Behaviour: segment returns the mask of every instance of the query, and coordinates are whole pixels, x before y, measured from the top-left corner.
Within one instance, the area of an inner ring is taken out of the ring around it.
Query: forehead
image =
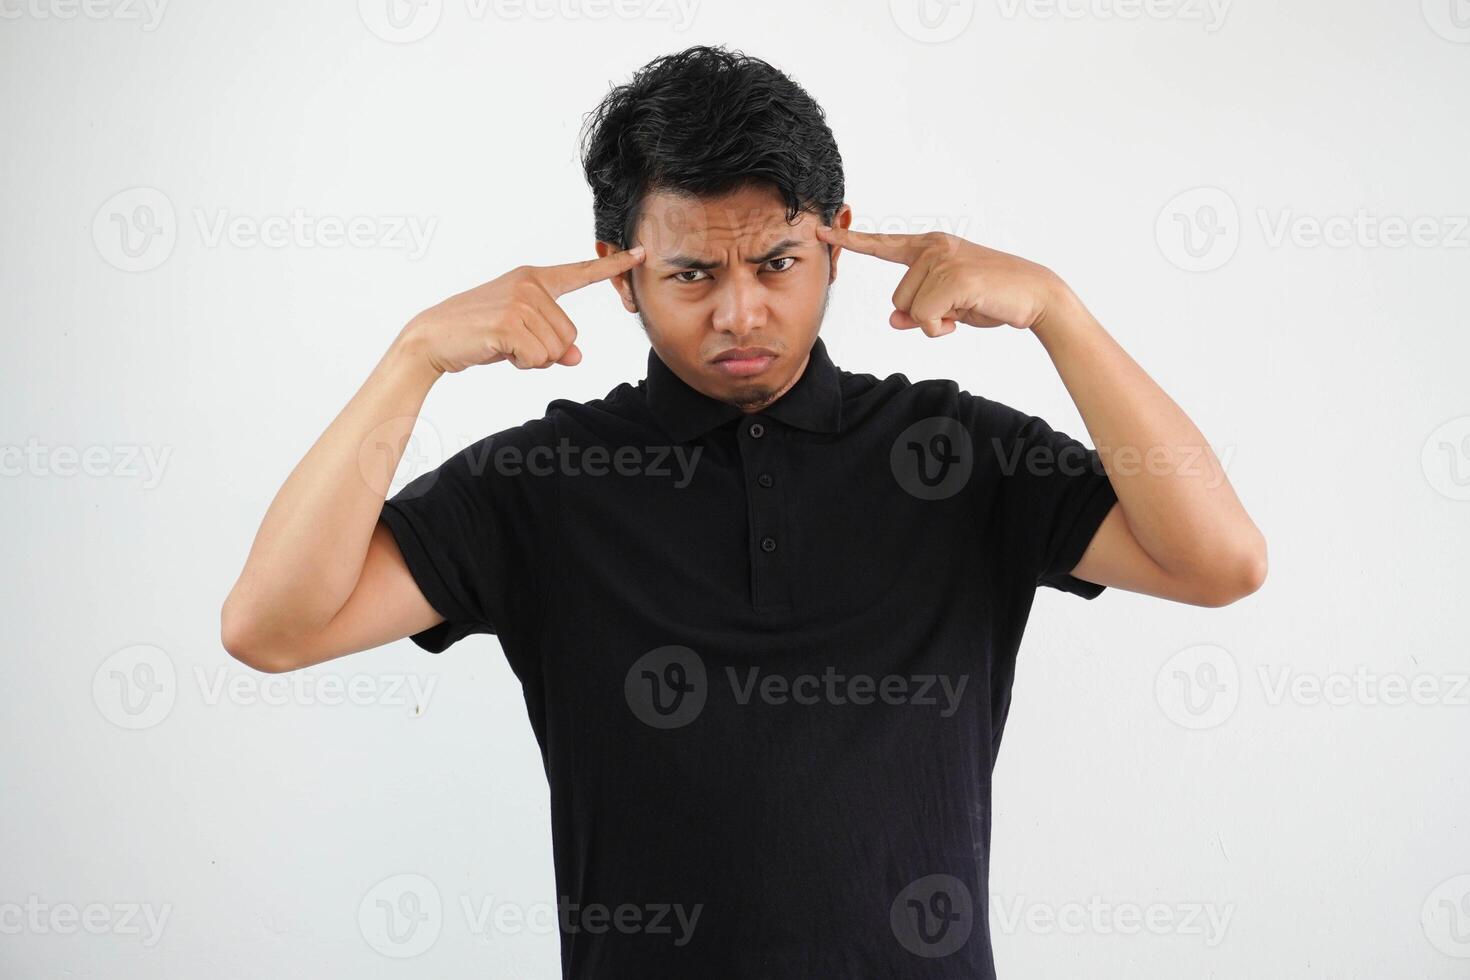
[[[717,197],[701,197],[664,191],[652,192],[644,198],[634,240],[648,248],[651,254],[697,251],[731,246],[756,247],[785,238],[815,238],[816,217],[804,211],[793,221],[788,221],[785,203],[779,193],[770,188],[750,188]]]

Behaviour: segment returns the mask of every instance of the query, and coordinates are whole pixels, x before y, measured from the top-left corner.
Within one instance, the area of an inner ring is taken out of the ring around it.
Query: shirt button
[[[762,550],[769,553],[775,551],[777,546],[776,540],[772,536],[767,536],[762,539],[761,544]]]
[[[763,473],[758,476],[757,481],[760,486],[766,488],[773,486],[774,481],[772,476],[767,473]]]
[[[750,437],[760,439],[764,434],[765,430],[763,425],[759,422],[755,422],[750,425],[749,430]]]

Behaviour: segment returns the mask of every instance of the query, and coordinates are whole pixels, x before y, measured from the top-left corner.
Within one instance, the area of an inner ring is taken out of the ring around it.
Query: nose
[[[717,331],[741,337],[765,326],[767,315],[765,300],[765,291],[754,275],[742,274],[728,277],[720,286],[715,301],[712,326]]]

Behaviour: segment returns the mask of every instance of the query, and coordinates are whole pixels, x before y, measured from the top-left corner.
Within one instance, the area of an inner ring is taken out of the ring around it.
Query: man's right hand
[[[430,388],[441,374],[507,359],[522,369],[580,362],[576,329],[554,300],[565,293],[623,273],[643,261],[643,250],[637,248],[585,261],[546,267],[520,266],[497,279],[450,298],[416,316],[404,329],[363,385],[291,473],[267,510],[240,577],[221,609],[221,641],[230,654],[257,669],[274,672],[297,669],[414,634],[443,620],[417,587],[389,530],[380,520],[389,479]],[[367,480],[360,466],[361,448],[370,440],[380,445],[389,431],[403,438],[386,440],[393,457]]]
[[[438,373],[455,373],[471,366],[509,360],[519,369],[544,368],[556,363],[572,367],[581,361],[581,352],[576,344],[577,329],[555,300],[564,294],[629,271],[644,260],[643,246],[588,260],[552,266],[520,266],[495,279],[447,299],[415,316],[404,331],[415,336],[415,345]]]

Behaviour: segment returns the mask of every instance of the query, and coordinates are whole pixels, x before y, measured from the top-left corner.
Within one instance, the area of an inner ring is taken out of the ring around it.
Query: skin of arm
[[[1049,355],[1082,417],[1119,499],[1071,574],[1083,580],[1203,606],[1222,606],[1259,590],[1267,574],[1266,539],[1248,516],[1210,445],[1187,415],[1105,330],[1072,292],[1063,285],[1032,330]]]
[[[437,376],[407,331],[394,342],[361,387],[289,475],[266,512],[239,579],[221,609],[221,638],[225,649],[242,662],[265,672],[280,672],[390,641],[398,629],[428,628],[440,619],[413,584],[391,535],[377,523],[387,490],[414,422]],[[372,466],[362,466],[359,454],[371,442],[376,453]],[[371,605],[377,613],[364,616]]]
[[[819,240],[908,266],[894,293],[890,324],[897,329],[918,329],[931,338],[949,334],[960,323],[985,328],[1007,325],[1030,331],[1042,343],[1082,417],[1118,498],[1071,574],[1086,581],[1201,606],[1224,606],[1259,589],[1267,573],[1266,540],[1244,509],[1210,445],[1185,413],[1106,331],[1062,279],[1045,266],[944,233],[873,234],[823,226],[817,232]]]
[[[411,319],[357,392],[293,470],[269,506],[240,576],[221,608],[221,642],[230,655],[255,669],[275,673],[297,669],[406,637],[444,621],[423,596],[405,564],[391,533],[379,520],[390,482],[429,390],[442,375],[504,360],[523,370],[579,363],[576,328],[554,300],[564,293],[625,272],[642,261],[643,252],[636,248],[594,259],[546,267],[521,266],[496,279],[456,295]]]

